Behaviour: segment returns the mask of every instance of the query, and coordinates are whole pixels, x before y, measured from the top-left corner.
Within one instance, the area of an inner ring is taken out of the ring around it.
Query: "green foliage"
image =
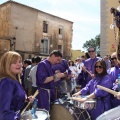
[[[83,48],[86,50],[90,47],[95,47],[96,49],[96,51],[99,55],[100,51],[100,35],[97,35],[95,38],[90,40],[86,41],[87,42],[83,44]]]

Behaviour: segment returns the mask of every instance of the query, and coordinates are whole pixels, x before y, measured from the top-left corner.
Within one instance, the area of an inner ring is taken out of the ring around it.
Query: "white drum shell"
[[[96,107],[96,100],[92,99],[90,99],[88,100],[83,103],[78,102],[80,101],[74,101],[74,106],[82,109],[92,109]],[[78,98],[83,98],[87,96],[85,96],[78,96]]]
[[[117,107],[112,109],[105,112],[98,117],[97,118],[96,120],[120,120],[120,106]]]

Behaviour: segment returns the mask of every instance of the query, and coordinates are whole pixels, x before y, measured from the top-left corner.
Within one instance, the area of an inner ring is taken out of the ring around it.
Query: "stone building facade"
[[[2,54],[7,51],[10,50],[14,50],[20,53],[23,57],[24,58],[29,58],[33,56],[34,55],[48,56],[51,51],[55,49],[60,49],[63,53],[63,57],[67,59],[71,57],[72,38],[73,22],[50,14],[28,6],[12,1],[8,1],[0,5],[0,54]]]
[[[114,29],[110,29],[110,25],[112,24],[112,15],[110,11],[110,10],[112,7],[117,8],[119,6],[120,6],[120,4],[118,2],[118,0],[100,0],[101,4],[100,8],[101,10],[101,26],[100,30],[101,28],[100,37],[100,53],[102,57],[106,55],[110,55],[114,52],[116,51],[116,41],[117,33],[118,29],[116,27],[115,31]]]

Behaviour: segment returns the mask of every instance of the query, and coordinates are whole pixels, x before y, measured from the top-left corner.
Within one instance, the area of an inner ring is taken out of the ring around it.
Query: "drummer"
[[[73,100],[76,100],[81,102],[81,103],[86,101],[90,99],[96,99],[96,108],[91,109],[93,110],[88,110],[89,114],[90,113],[92,120],[94,120],[101,114],[105,111],[109,110],[110,108],[111,110],[110,95],[109,93],[99,89],[98,87],[97,89],[97,85],[99,85],[103,86],[107,88],[111,88],[112,86],[112,82],[110,77],[107,73],[106,64],[104,60],[98,60],[95,64],[94,69],[95,67],[95,78],[94,78],[91,80],[89,82],[86,86],[77,93],[76,92],[73,96],[85,95],[89,95],[87,97],[83,98],[73,97]]]
[[[56,91],[54,83],[55,82],[61,78],[65,77],[65,74],[60,72],[59,73],[55,73],[54,75],[52,68],[52,65],[61,62],[62,58],[62,55],[60,51],[58,50],[53,50],[50,54],[48,58],[45,59],[38,64],[36,75],[36,83],[39,90],[38,101],[38,108],[45,109],[49,111],[50,110],[50,106],[51,102],[55,101],[56,97]]]
[[[112,55],[111,55],[111,60],[113,67],[108,69],[107,71],[111,78],[111,79],[113,83],[113,87],[112,87],[113,90],[118,91],[118,84],[117,83],[118,74],[120,74],[120,68],[119,68],[119,64],[118,65],[117,56],[116,56],[116,52],[112,53]],[[113,95],[111,95],[111,104],[112,104],[112,108],[117,107],[118,105],[120,105],[120,100],[117,99],[117,98],[115,98]],[[118,95],[118,96],[120,96]],[[118,98],[119,98],[119,97]]]
[[[1,57],[0,66],[0,120],[20,120],[20,111],[24,105],[25,99],[25,92],[22,87],[22,84],[19,83],[21,82],[17,80],[18,74],[22,73],[21,72],[22,64],[22,58],[19,53],[11,51],[8,52],[7,52]],[[33,101],[33,99],[31,95],[29,98],[30,99],[32,103]]]

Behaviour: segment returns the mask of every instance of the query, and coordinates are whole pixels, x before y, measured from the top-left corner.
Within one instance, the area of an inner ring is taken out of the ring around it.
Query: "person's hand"
[[[66,75],[67,74],[61,73],[56,73],[56,76],[59,78],[64,78]]]
[[[56,70],[55,73],[60,73],[60,70]]]
[[[113,96],[120,100],[120,92],[117,92],[119,93]]]
[[[76,93],[71,96],[76,97],[80,96],[80,92],[78,92]]]
[[[64,72],[64,77],[67,77],[68,76],[68,72]]]
[[[86,97],[84,98],[72,97],[72,99],[80,102],[81,103],[85,102],[86,100],[87,102],[87,98]]]
[[[32,97],[34,96],[29,96],[28,98],[31,103],[33,103],[33,102],[35,98]]]
[[[65,77],[64,73],[56,73],[54,76],[54,82],[56,82],[60,80],[60,78],[64,78]]]
[[[83,66],[82,69],[85,73],[86,72],[86,68],[87,67]]]
[[[116,79],[115,84],[118,84],[118,79]]]
[[[94,78],[96,76],[93,74],[91,74],[91,77]]]

